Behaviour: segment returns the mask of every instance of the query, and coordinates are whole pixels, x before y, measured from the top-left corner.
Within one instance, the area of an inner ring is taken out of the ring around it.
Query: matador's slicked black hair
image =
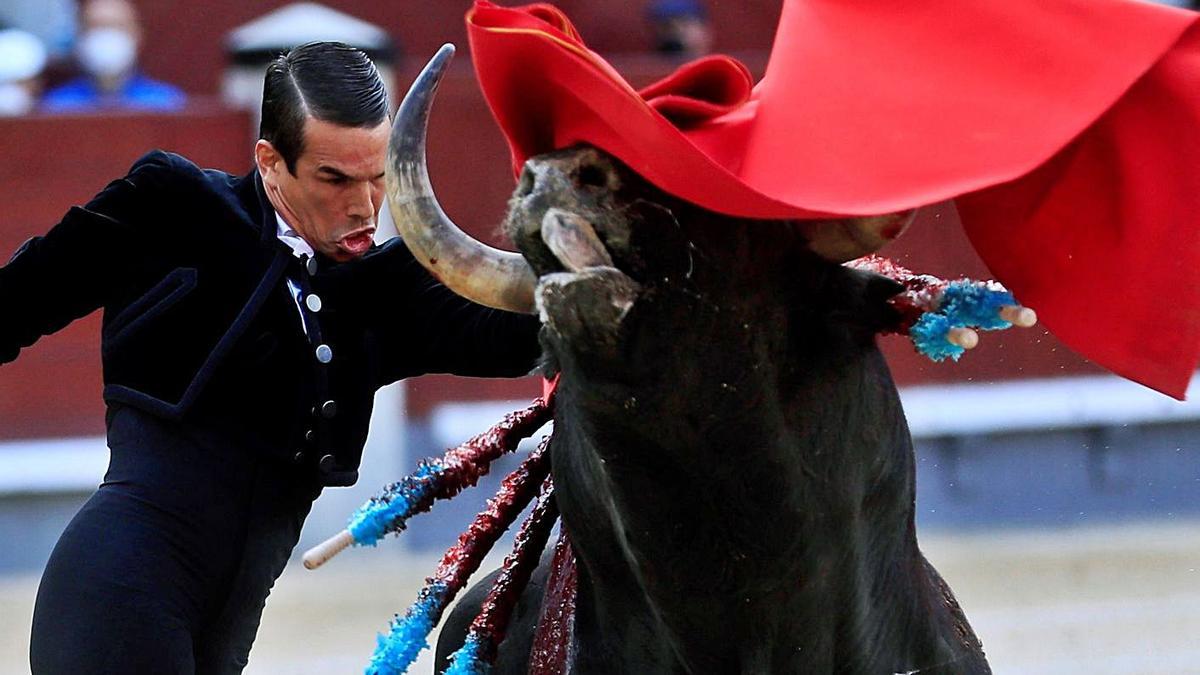
[[[303,151],[305,121],[309,117],[344,126],[370,128],[386,121],[389,106],[385,86],[374,64],[363,51],[339,42],[311,42],[294,48],[274,59],[267,68],[264,84],[260,137],[270,142],[282,156],[290,172],[295,173],[295,164]]]

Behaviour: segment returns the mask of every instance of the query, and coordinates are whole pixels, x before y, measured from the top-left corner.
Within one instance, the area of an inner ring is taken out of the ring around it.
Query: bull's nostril
[[[536,182],[534,174],[530,169],[524,168],[521,173],[518,185],[516,189],[516,195],[522,198],[527,196],[532,193]]]
[[[593,164],[586,164],[579,168],[576,176],[576,180],[579,185],[592,187],[603,188],[608,186],[607,173],[600,167]]]

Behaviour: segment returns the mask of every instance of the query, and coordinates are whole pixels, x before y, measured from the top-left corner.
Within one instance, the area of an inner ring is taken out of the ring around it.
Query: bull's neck
[[[677,398],[621,400],[564,378],[556,421],[554,467],[560,506],[580,560],[579,640],[599,642],[580,649],[580,672],[767,672],[808,672],[813,663],[842,664],[859,645],[893,625],[912,624],[923,602],[924,584],[888,584],[895,579],[925,579],[912,527],[913,480],[911,443],[891,384],[850,373],[848,404],[824,389],[809,389],[805,401],[758,400],[755,410],[726,411],[732,418],[711,424],[679,424],[701,411],[670,407]],[[648,630],[654,639],[637,651],[622,647]],[[605,663],[609,658],[648,658],[656,663]],[[807,411],[802,419],[789,418],[789,406]],[[586,658],[598,661],[589,671]]]

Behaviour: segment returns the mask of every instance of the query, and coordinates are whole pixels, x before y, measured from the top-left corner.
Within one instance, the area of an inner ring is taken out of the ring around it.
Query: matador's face
[[[384,199],[384,171],[390,127],[388,120],[373,128],[347,127],[309,117],[305,122],[304,143],[293,173],[268,141],[260,141],[256,153],[265,188],[273,205],[287,223],[317,251],[335,260],[344,261],[359,257],[370,248],[377,225],[377,217]]]

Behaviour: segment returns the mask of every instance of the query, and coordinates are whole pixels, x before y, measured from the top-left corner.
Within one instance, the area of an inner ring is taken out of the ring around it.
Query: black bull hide
[[[539,275],[538,297],[547,372],[560,373],[551,454],[558,503],[579,562],[573,674],[736,673],[989,673],[982,649],[949,589],[918,549],[914,527],[914,453],[896,389],[874,339],[878,331],[897,319],[885,301],[899,289],[893,282],[819,259],[788,223],[738,220],[712,213],[662,194],[602,152],[580,147],[531,160],[510,203],[506,230]],[[542,239],[543,222],[552,208],[590,221],[614,264],[568,272]],[[547,558],[520,602],[508,638],[500,647],[495,673],[525,673],[546,577]],[[438,664],[458,646],[483,597],[487,581],[468,594],[449,618],[438,649]]]

